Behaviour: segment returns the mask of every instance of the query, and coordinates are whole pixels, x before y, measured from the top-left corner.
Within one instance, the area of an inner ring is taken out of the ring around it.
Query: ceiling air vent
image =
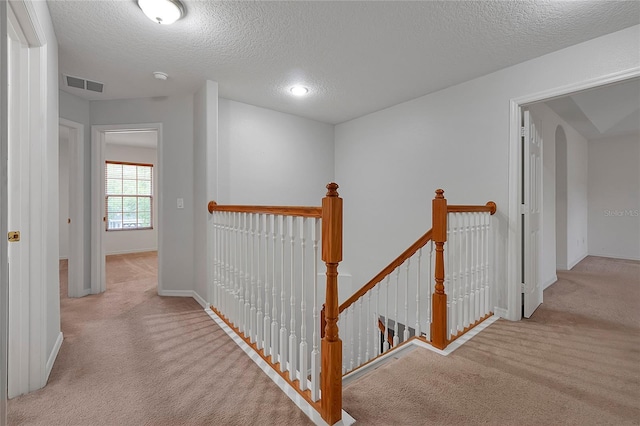
[[[67,86],[80,89],[87,90],[99,93],[102,93],[103,91],[104,84],[98,82],[87,80],[80,78],[67,75],[64,75],[64,81]]]

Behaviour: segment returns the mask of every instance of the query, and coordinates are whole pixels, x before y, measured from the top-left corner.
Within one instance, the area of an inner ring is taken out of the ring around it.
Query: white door
[[[7,223],[9,232],[20,232],[19,236],[9,237],[8,253],[9,265],[9,325],[8,364],[8,394],[9,398],[28,392],[30,381],[30,313],[29,222],[29,173],[30,167],[29,148],[29,116],[28,91],[29,59],[28,44],[10,7],[8,13],[8,156]]]
[[[540,252],[542,208],[542,138],[539,127],[537,127],[529,111],[525,109],[522,144],[523,162],[523,197],[522,201],[523,251],[523,278],[524,316],[528,319],[543,301],[543,290],[540,280]]]

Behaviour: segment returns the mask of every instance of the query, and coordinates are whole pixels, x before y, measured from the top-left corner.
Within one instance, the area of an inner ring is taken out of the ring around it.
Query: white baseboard
[[[568,269],[566,270],[570,270],[574,267],[580,262],[588,256],[588,253],[583,253],[585,254],[579,255],[577,259],[571,262],[568,262],[568,266],[567,264]]]
[[[155,248],[149,248],[135,249],[131,249],[112,251],[105,252],[105,255],[112,255],[129,254],[151,252],[157,251],[157,247]]]
[[[192,298],[205,309],[208,307],[206,300],[199,295],[199,294],[192,290],[159,290],[157,294],[161,296],[174,297],[190,297]]]
[[[192,291],[193,295],[192,297],[205,309],[209,307],[209,305],[204,298],[199,295],[196,291]]]
[[[553,277],[543,284],[543,290],[547,289],[549,287],[553,284],[558,281],[557,275],[554,274]]]
[[[64,333],[60,332],[52,350],[49,356],[46,364],[46,368],[44,384],[46,384],[50,375],[52,369],[60,349],[63,342],[63,334]]]
[[[625,260],[640,261],[640,257],[631,257],[615,255],[604,253],[594,253],[590,252],[589,255],[592,256],[603,257],[607,258]]]
[[[496,316],[502,318],[508,318],[508,310],[506,309],[495,307],[494,308],[494,316]]]

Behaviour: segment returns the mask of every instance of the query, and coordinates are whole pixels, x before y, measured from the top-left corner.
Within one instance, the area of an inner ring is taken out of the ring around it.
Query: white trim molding
[[[45,385],[48,380],[55,361],[64,340],[62,331],[60,332],[52,349],[50,355],[49,353],[48,359],[46,364]]]
[[[162,123],[139,123],[135,124],[95,125],[91,127],[92,158],[91,163],[92,198],[91,203],[92,208],[91,263],[91,293],[96,294],[106,291],[105,262],[105,253],[104,240],[105,228],[103,220],[105,214],[104,209],[104,187],[105,137],[105,133],[112,131],[128,131],[155,130],[157,134],[157,157],[158,171],[157,185],[159,189],[157,197],[157,209],[158,237],[157,241],[158,263],[158,279],[157,290],[159,295],[163,295],[163,286],[162,267],[164,263],[162,247],[163,247],[163,205],[162,186],[163,142]]]
[[[68,297],[81,297],[87,294],[84,280],[85,260],[85,249],[84,245],[85,239],[84,213],[85,205],[84,189],[83,185],[84,181],[84,125],[61,117],[58,124],[69,129],[69,216],[71,220],[69,230]]]
[[[196,292],[192,290],[159,290],[158,293],[159,296],[174,297],[190,297],[194,299],[202,308],[206,309],[210,306],[208,302]]]

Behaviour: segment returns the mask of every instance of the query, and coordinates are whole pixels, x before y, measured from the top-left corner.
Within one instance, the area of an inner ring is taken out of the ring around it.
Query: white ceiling
[[[546,104],[584,137],[588,139],[599,139],[632,134],[640,134],[640,79],[633,79],[628,81],[577,93],[573,95],[547,101]]]
[[[142,148],[148,148],[157,149],[157,132],[155,131],[128,131],[106,132],[105,137],[105,143],[109,144],[118,145],[130,146]]]
[[[133,0],[70,1],[48,0],[58,41],[60,73],[105,83],[104,94],[62,88],[90,100],[162,96],[196,92],[207,78],[219,82],[219,96],[330,123],[339,123],[497,70],[584,41],[640,23],[640,2],[596,0],[580,1],[297,1],[183,1],[188,14],[172,26],[161,26],[147,19]],[[287,89],[296,82],[310,87],[310,94],[302,99],[292,97]],[[156,80],[151,76],[155,70],[170,74],[167,81]]]

